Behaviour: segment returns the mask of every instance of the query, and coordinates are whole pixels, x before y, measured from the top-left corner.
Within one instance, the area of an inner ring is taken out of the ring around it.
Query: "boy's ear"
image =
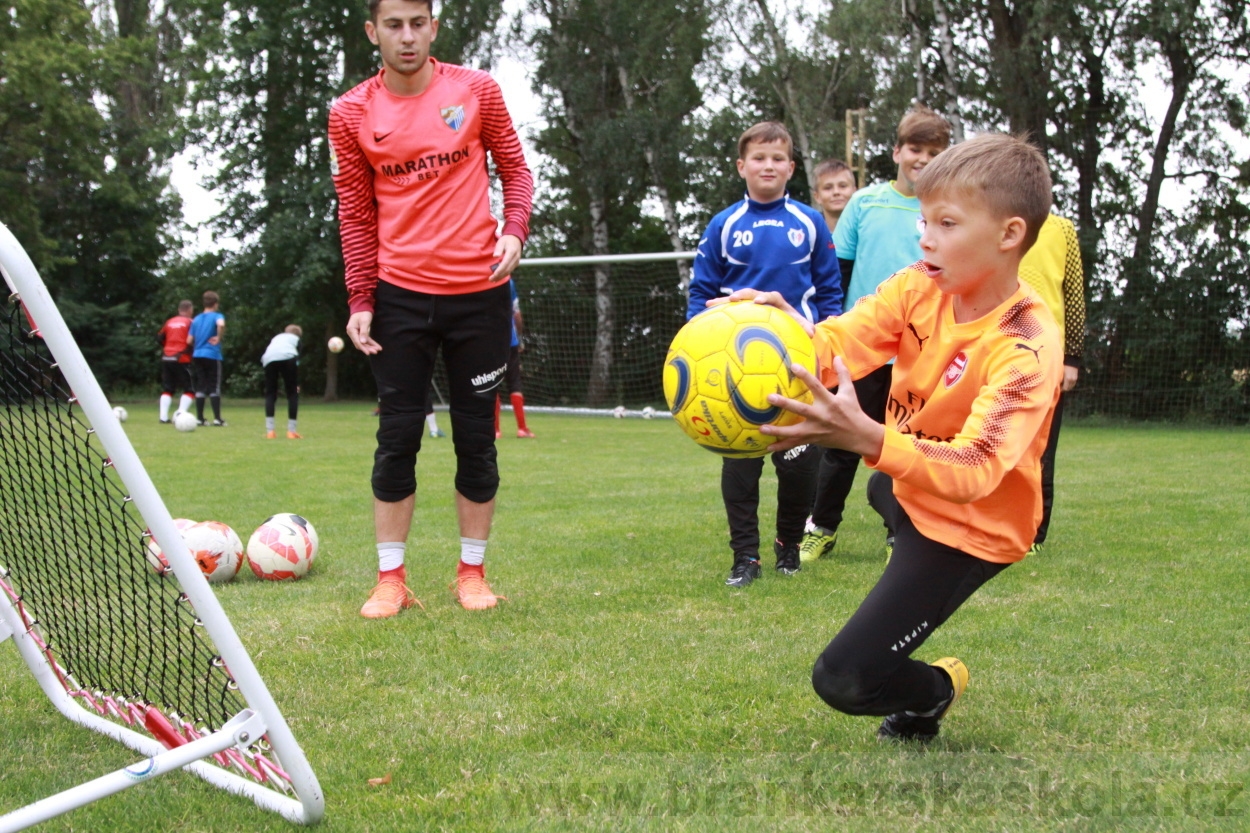
[[[738,158],[736,162],[737,169],[739,176],[745,178],[744,171],[745,160]]]
[[[1014,216],[1007,219],[1002,228],[1002,235],[1000,241],[1000,251],[1006,251],[1012,249],[1019,248],[1022,244],[1027,231],[1027,224],[1023,218]]]

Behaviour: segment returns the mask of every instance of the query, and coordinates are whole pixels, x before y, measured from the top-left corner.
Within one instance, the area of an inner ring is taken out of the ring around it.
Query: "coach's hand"
[[[770,452],[783,451],[800,445],[811,444],[844,449],[859,454],[874,463],[880,456],[884,441],[884,427],[864,413],[858,402],[851,376],[840,356],[834,358],[834,367],[839,377],[838,392],[834,394],[824,388],[816,378],[800,365],[792,365],[792,373],[807,385],[813,396],[813,402],[809,404],[774,394],[768,395],[768,401],[803,417],[804,421],[788,426],[765,425],[760,428],[761,433],[777,437],[778,441],[768,447]]]
[[[808,336],[812,337],[814,333],[814,325],[790,305],[781,293],[773,291],[764,292],[754,289],[746,288],[734,291],[730,296],[709,299],[705,304],[709,308],[730,302],[743,301],[752,301],[757,304],[771,305],[787,313],[801,325]]]
[[[346,331],[355,347],[366,355],[372,355],[381,351],[383,347],[371,338],[370,333],[373,313],[368,311],[361,311],[351,315],[346,326]]]
[[[492,272],[489,279],[492,283],[500,281],[511,274],[519,262],[522,250],[522,242],[517,236],[508,234],[500,237],[495,248],[493,256],[502,260],[491,266]]]

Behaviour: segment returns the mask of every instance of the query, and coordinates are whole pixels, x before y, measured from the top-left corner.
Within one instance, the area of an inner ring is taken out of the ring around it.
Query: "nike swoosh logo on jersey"
[[[375,143],[380,143],[393,132],[393,130],[385,133],[379,133],[375,131],[373,135]]]

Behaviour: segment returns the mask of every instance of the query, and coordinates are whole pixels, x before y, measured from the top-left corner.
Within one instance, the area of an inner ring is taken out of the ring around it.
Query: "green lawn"
[[[532,416],[535,441],[501,440],[499,507],[487,559],[495,589],[509,598],[492,612],[461,611],[448,591],[458,550],[451,491],[452,441],[427,439],[421,462],[418,514],[407,557],[410,584],[427,608],[375,623],[357,617],[376,570],[368,484],[375,423],[367,403],[305,406],[299,425],[304,441],[265,441],[259,406],[226,402],[227,427],[180,434],[156,423],[156,404],[130,404],[129,432],[174,516],[226,521],[244,537],[273,511],[298,511],[316,524],[323,546],[308,580],[263,584],[245,575],[217,592],[322,782],[328,831],[462,830],[1240,830],[1250,824],[1250,702],[1250,432],[1069,424],[1062,433],[1051,544],[981,590],[916,653],[920,659],[956,654],[971,668],[971,685],[930,748],[876,743],[876,720],[835,714],[812,694],[811,662],[857,605],[884,565],[880,526],[857,485],[835,557],[783,579],[770,570],[746,592],[723,587],[729,562],[716,459],[687,441],[671,422]],[[134,761],[136,754],[62,719],[47,703],[10,646],[0,646],[0,813]],[[46,823],[47,830],[289,830],[285,822],[179,772]],[[771,523],[772,491],[765,487],[765,536]]]

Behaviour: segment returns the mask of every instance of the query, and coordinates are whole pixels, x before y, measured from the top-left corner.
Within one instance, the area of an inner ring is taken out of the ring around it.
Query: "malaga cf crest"
[[[445,123],[454,131],[458,131],[465,121],[465,113],[463,105],[454,105],[447,107],[441,108],[440,113]]]

